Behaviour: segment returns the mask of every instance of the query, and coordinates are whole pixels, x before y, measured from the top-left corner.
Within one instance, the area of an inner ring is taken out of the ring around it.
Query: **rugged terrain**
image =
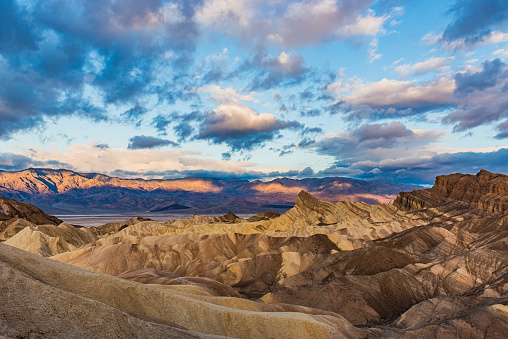
[[[186,214],[224,214],[231,210],[239,214],[255,214],[269,209],[282,213],[293,206],[299,192],[305,190],[321,199],[334,202],[343,201],[363,201],[369,203],[391,203],[400,191],[411,190],[419,187],[380,181],[366,181],[343,178],[305,179],[298,180],[290,179],[277,179],[269,182],[240,180],[236,179],[224,180],[205,178],[191,178],[164,180],[122,179],[94,173],[78,173],[67,170],[28,169],[23,171],[15,172],[0,171],[0,195],[36,205],[53,214],[86,214],[104,212],[144,212],[149,211],[161,213],[182,212]]]
[[[265,338],[499,338],[508,337],[508,176],[482,171],[475,175],[457,174],[437,177],[433,188],[400,193],[393,204],[370,205],[360,202],[325,202],[304,191],[300,192],[295,206],[284,214],[269,212],[245,220],[230,212],[220,217],[197,216],[182,220],[172,220],[162,223],[140,218],[93,228],[77,228],[65,223],[58,225],[27,225],[0,245],[0,280],[6,292],[0,297],[0,335],[15,337],[38,335],[44,337],[90,337],[108,334],[119,336],[200,337],[206,334],[234,337]]]

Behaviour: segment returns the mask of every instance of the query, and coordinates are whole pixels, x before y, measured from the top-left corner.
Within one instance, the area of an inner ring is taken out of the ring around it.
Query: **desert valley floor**
[[[508,176],[482,171],[475,175],[455,174],[437,177],[433,188],[400,193],[393,203],[371,205],[360,202],[325,202],[302,190],[294,207],[282,215],[269,211],[245,219],[229,213],[219,217],[195,216],[191,218],[161,222],[140,218],[88,228],[69,225],[31,205],[7,198],[0,198],[0,338],[417,338],[507,338],[508,332]]]

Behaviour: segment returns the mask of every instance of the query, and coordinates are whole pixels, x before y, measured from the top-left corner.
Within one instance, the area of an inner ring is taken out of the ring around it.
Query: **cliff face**
[[[508,209],[508,176],[501,174],[495,174],[482,170],[475,175],[454,174],[443,176],[438,176],[433,187],[428,189],[399,193],[393,204],[400,209],[409,211],[432,207],[449,202],[457,202],[469,208],[477,208],[492,213],[505,213]]]

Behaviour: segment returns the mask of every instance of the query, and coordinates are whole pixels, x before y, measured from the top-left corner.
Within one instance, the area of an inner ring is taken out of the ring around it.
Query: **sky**
[[[436,175],[455,173],[475,173],[483,169],[508,175],[508,1],[502,0],[397,0],[305,0],[297,1],[275,0],[86,0],[1,0],[0,5],[0,170],[15,171],[32,167],[59,168],[130,178],[177,178],[190,176],[271,180],[278,177],[299,178],[340,176],[418,184],[432,184]]]

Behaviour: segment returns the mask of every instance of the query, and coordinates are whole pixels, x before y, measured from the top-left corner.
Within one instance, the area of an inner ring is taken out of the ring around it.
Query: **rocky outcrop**
[[[132,225],[142,222],[147,221],[151,221],[151,219],[147,218],[138,217],[134,217],[123,222],[117,223],[108,223],[97,227],[91,226],[93,227],[88,228],[91,232],[98,236],[102,236],[115,233],[120,231]]]
[[[280,216],[280,213],[271,210],[267,210],[269,211],[262,212],[253,216],[248,218],[247,221],[251,222],[255,222],[264,220],[268,220],[273,219]]]
[[[180,228],[192,225],[212,224],[219,223],[240,223],[245,221],[245,219],[239,217],[229,210],[225,215],[220,216],[216,217],[199,215],[195,215],[190,218],[186,219],[170,220],[164,224]]]
[[[40,209],[30,204],[25,203],[4,197],[0,197],[0,221],[4,221],[15,218],[20,219],[24,219],[32,223],[39,225],[48,224],[57,225],[61,223],[61,220],[53,216],[47,214]]]
[[[464,205],[468,208],[477,208],[492,213],[506,213],[508,210],[508,176],[501,174],[495,174],[482,170],[475,175],[454,174],[443,176],[438,176],[433,187],[429,189],[421,190],[415,190],[411,192],[400,192],[393,204],[403,210],[409,211],[432,207],[449,202],[458,202]]]
[[[4,197],[0,197],[0,241],[4,241],[12,237],[25,228],[31,226],[48,224],[51,225],[57,225],[63,222],[61,220],[53,216],[47,214],[40,209],[32,205]]]

